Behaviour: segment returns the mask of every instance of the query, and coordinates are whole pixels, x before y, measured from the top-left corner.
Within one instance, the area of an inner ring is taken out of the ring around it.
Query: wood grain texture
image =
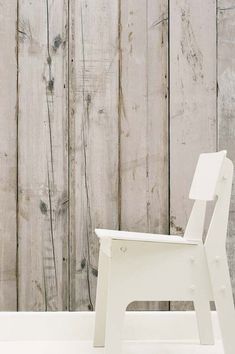
[[[16,181],[17,173],[17,42],[16,38],[17,8],[17,1],[3,1],[0,1],[0,81],[1,96],[0,97],[0,120],[1,124],[0,135],[0,198],[1,202],[0,211],[0,273],[0,310],[11,311],[16,310],[17,306],[17,295],[16,262],[17,258],[16,253],[17,249],[16,234],[16,203],[17,185]]]
[[[18,126],[19,136],[19,231],[19,309],[30,310],[58,310],[67,309],[68,297],[68,278],[67,273],[68,265],[68,185],[67,178],[68,174],[67,123],[67,2],[63,0],[54,1],[50,0],[39,1],[19,0],[19,122]]]
[[[235,164],[235,140],[234,136],[235,130],[235,103],[234,99],[235,85],[235,65],[234,61],[235,45],[234,37],[235,33],[234,20],[235,22],[235,2],[231,0],[219,0],[218,3],[218,150],[225,149],[228,151],[228,156]],[[227,252],[229,260],[230,272],[232,279],[232,285],[234,294],[235,296],[235,191],[233,187],[232,192],[232,196],[230,208],[229,226],[227,244]]]
[[[167,132],[168,128],[167,109],[168,102],[167,97],[168,10],[167,1],[139,1],[130,0],[121,2],[120,16],[121,26],[121,32],[120,41],[121,45],[120,74],[120,112],[121,116],[120,127],[120,225],[121,230],[142,231],[161,233],[168,233],[168,147]],[[133,304],[130,309],[157,308],[157,304]]]
[[[172,234],[183,234],[192,204],[188,201],[188,193],[199,153],[216,151],[216,19],[216,0],[203,1],[176,0],[170,2],[170,125],[170,225]],[[170,309],[178,309],[177,304],[172,303]]]
[[[235,0],[229,0],[140,0],[79,0],[16,0],[6,1],[0,0],[0,85],[2,94],[0,98],[0,201],[1,258],[0,263],[0,310],[81,310],[94,309],[99,245],[93,231],[95,227],[161,233],[183,234],[192,204],[187,198],[197,158],[200,153],[224,149],[228,149],[228,155],[235,163],[234,122],[234,97],[235,84],[234,43]],[[235,293],[235,193],[233,190],[227,247],[233,288]],[[132,304],[129,309],[168,309],[169,304]],[[187,304],[171,303],[171,309],[190,309]],[[216,29],[216,4],[217,8],[217,34]],[[216,73],[218,78],[218,90],[216,86]],[[170,30],[168,44],[168,21]],[[170,94],[168,99],[168,83]]]
[[[118,228],[118,70],[119,50],[118,37],[118,1],[102,0],[98,1],[86,0],[81,1],[71,0],[70,5],[70,110],[70,259],[70,306],[71,310],[94,310],[97,275],[98,251],[99,247],[97,238],[94,234],[95,227],[114,229]]]

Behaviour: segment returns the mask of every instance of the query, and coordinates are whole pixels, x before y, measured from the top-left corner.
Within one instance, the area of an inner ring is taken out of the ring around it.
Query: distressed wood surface
[[[202,152],[216,151],[216,0],[203,1],[178,0],[170,2],[170,123],[170,228],[172,234],[183,234],[192,204],[188,199],[189,190],[198,156]],[[179,309],[178,304],[171,303],[171,309]]]
[[[41,1],[19,0],[19,120],[18,124],[19,138],[18,184],[19,192],[19,227],[18,231],[19,243],[19,310],[57,310],[68,309],[68,221],[68,190],[67,107],[67,2],[62,0],[55,1],[49,0]]]
[[[219,0],[218,3],[218,149],[226,149],[228,152],[228,156],[235,164],[235,103],[234,99],[235,87],[235,64],[234,60],[235,46],[234,34],[235,36],[235,0]],[[232,284],[234,295],[235,295],[235,226],[235,191],[233,187],[230,208],[229,227],[227,243],[227,251],[229,259],[230,272],[232,279]]]
[[[17,306],[17,283],[16,274],[17,268],[16,263],[17,259],[16,254],[16,204],[17,184],[16,180],[17,174],[17,105],[17,47],[16,34],[17,12],[17,1],[7,1],[2,0],[0,3],[0,83],[1,94],[0,99],[0,120],[1,124],[0,135],[0,198],[1,202],[0,211],[0,248],[1,252],[0,265],[0,310],[16,310]]]
[[[121,23],[120,50],[121,48],[120,67],[120,198],[120,226],[121,230],[141,231],[161,233],[168,233],[168,148],[167,131],[168,127],[167,114],[167,59],[168,37],[168,10],[167,1],[139,1],[130,0],[121,2],[120,17]],[[133,304],[130,309],[159,308],[157,304],[147,303],[149,304]],[[166,308],[168,304],[162,304],[161,308]]]
[[[119,31],[118,24],[118,0],[81,1],[71,0],[70,5],[70,114],[70,280],[70,309],[75,310],[94,310],[97,274],[98,251],[99,247],[97,238],[94,234],[95,227],[117,229],[118,225],[118,92],[118,76],[119,46],[118,35]]]

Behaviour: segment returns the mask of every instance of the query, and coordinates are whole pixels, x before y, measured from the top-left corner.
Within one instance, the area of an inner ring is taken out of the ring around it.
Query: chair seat
[[[95,232],[97,236],[101,239],[125,240],[128,241],[138,241],[147,242],[164,243],[185,244],[196,245],[201,243],[201,241],[197,240],[189,240],[184,238],[180,236],[172,235],[168,235],[154,234],[146,233],[134,232],[122,231],[103,229],[95,229]]]

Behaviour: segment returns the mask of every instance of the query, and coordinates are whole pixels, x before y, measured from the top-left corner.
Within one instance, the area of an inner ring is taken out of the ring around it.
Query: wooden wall
[[[235,43],[233,39],[235,32],[235,0],[229,0],[96,0],[0,0],[0,85],[1,89],[0,104],[0,250],[0,310],[94,310],[97,273],[98,243],[93,231],[96,227],[179,234],[183,234],[191,205],[187,198],[194,167],[199,153],[227,148],[229,157],[235,162]],[[234,191],[231,206],[228,241],[228,252],[234,292],[235,284],[235,195]],[[131,304],[132,309],[154,308],[171,309],[186,308],[185,304],[170,303],[154,304]]]

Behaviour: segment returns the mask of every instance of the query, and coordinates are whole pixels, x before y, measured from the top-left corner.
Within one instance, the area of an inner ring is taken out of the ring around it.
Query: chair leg
[[[199,334],[200,342],[203,345],[213,345],[214,343],[214,339],[212,323],[210,307],[210,303],[202,294],[195,299],[194,300],[194,306],[196,314],[197,320],[198,330]]]
[[[125,313],[127,305],[127,300],[125,292],[125,288],[123,288],[123,280],[124,274],[121,274],[120,270],[119,261],[116,261],[115,257],[111,258],[110,266],[109,279],[108,283],[107,304],[106,326],[105,345],[105,354],[120,354],[122,345],[122,333]]]
[[[122,334],[124,318],[126,307],[123,301],[119,298],[119,294],[115,294],[114,292],[111,292],[108,297],[107,308],[106,328],[105,347],[105,354],[120,354],[122,346]]]
[[[105,339],[106,314],[107,298],[108,277],[109,275],[109,257],[103,252],[100,247],[99,258],[99,265],[98,270],[99,268],[96,299],[95,327],[93,343],[94,347],[104,347]]]
[[[233,298],[228,265],[225,257],[217,266],[217,273],[211,266],[212,285],[214,296],[215,303],[219,321],[221,332],[224,348],[224,354],[235,354],[235,314]]]

